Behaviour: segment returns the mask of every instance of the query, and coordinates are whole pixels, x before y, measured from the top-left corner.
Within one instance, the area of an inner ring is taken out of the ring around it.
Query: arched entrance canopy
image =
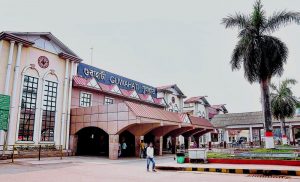
[[[136,141],[139,141],[139,137],[150,133],[156,137],[158,141],[162,141],[162,139],[158,139],[157,137],[161,137],[170,133],[175,136],[177,136],[188,131],[197,129],[196,131],[204,129],[213,129],[212,125],[207,120],[200,118],[189,116],[186,114],[182,114],[166,111],[162,109],[136,103],[126,101],[126,102],[117,104],[93,106],[94,107],[78,108],[71,109],[71,139],[72,141],[76,140],[75,134],[84,127],[95,127],[100,128],[109,135],[109,150],[110,158],[114,159],[117,158],[117,152],[119,148],[119,141],[120,143],[119,135],[125,131],[132,133],[136,137]]]

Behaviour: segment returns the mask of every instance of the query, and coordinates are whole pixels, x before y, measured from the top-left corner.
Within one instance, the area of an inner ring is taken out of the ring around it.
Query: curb
[[[180,167],[162,166],[156,166],[156,169],[162,170],[177,171],[189,171],[208,172],[226,173],[237,174],[255,174],[274,175],[279,175],[296,176],[300,176],[300,171],[292,170],[275,170],[257,169],[241,169],[223,168],[206,168],[188,167]]]

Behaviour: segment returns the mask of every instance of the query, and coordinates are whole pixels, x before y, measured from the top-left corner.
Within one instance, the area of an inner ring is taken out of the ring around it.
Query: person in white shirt
[[[147,156],[147,171],[149,171],[150,162],[151,164],[152,162],[152,171],[155,172],[156,172],[155,167],[154,154],[154,150],[153,145],[151,142],[147,148],[146,152]]]

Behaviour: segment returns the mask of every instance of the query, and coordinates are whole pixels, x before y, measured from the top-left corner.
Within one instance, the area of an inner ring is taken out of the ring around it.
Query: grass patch
[[[256,149],[252,149],[248,152],[255,153],[294,153],[295,151],[296,150],[286,149],[269,149],[263,148],[260,148]]]
[[[234,158],[234,155],[225,153],[220,153],[212,152],[208,152],[207,155],[208,158],[223,158],[228,159],[226,158],[230,159],[228,158]]]

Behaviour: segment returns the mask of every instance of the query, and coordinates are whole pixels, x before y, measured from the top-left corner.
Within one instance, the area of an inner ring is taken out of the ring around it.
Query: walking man
[[[155,167],[154,154],[154,150],[153,145],[150,141],[149,147],[148,145],[146,152],[147,156],[147,170],[149,173],[149,166],[151,162],[152,164],[152,171],[155,172],[156,172]]]

